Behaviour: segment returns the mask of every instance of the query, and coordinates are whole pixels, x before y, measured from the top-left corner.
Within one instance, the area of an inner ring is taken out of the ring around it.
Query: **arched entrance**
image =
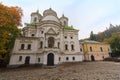
[[[25,60],[25,64],[29,64],[30,60],[30,56],[26,56]]]
[[[93,55],[91,55],[91,61],[95,61],[95,59]]]
[[[48,40],[48,46],[49,48],[53,48],[54,46],[54,38],[53,37],[49,37]]]
[[[47,65],[50,66],[54,66],[54,54],[53,53],[49,53],[47,57]]]

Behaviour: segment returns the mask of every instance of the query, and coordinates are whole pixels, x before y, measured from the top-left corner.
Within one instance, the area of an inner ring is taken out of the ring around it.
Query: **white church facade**
[[[30,23],[26,23],[25,27],[23,29],[23,36],[21,37],[16,38],[13,50],[11,54],[9,65],[12,66],[16,65],[33,64],[39,64],[51,66],[56,65],[58,65],[64,62],[80,62],[84,60],[83,52],[82,48],[83,47],[79,45],[78,32],[79,30],[74,29],[72,26],[68,26],[68,18],[63,15],[60,18],[58,17],[56,12],[50,8],[43,12],[43,15],[40,14],[39,11],[35,12],[31,14],[31,21]]]

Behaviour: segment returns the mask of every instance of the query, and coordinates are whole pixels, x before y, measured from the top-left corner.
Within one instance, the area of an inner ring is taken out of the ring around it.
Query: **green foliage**
[[[37,24],[33,23],[26,23],[27,26],[35,26]]]
[[[109,43],[111,47],[112,53],[115,53],[112,55],[119,56],[120,56],[120,32],[116,32],[118,33],[112,33],[112,36],[109,38],[105,38],[104,41],[105,43]]]
[[[67,24],[64,28],[64,29],[69,30],[76,30],[71,26],[67,26]]]
[[[115,54],[115,52],[120,52],[120,33],[113,33],[111,39],[110,37],[110,42],[109,42],[111,45],[112,50]]]
[[[95,41],[96,40],[95,33],[94,35],[93,31],[91,31],[90,36],[91,37],[88,39],[93,40]]]

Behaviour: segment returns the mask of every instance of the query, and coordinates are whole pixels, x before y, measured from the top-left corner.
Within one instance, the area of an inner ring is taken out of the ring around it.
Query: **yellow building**
[[[105,58],[109,57],[110,52],[111,54],[111,49],[109,44],[107,44],[95,41],[86,40],[82,42],[83,49],[84,55],[84,60],[89,61],[99,60],[103,60]]]

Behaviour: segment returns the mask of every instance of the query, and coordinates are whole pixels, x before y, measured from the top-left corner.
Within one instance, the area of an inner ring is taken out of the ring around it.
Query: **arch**
[[[41,41],[40,44],[40,48],[43,48],[43,41]]]
[[[91,55],[91,61],[95,61],[95,59],[93,55]]]
[[[68,46],[69,45],[65,44],[65,50],[68,50]]]
[[[49,37],[48,40],[48,46],[49,48],[53,48],[54,46],[54,38],[53,37]]]
[[[64,25],[67,25],[67,23],[68,22],[64,21]]]
[[[54,54],[53,53],[49,53],[47,56],[47,65],[50,66],[54,66]]]
[[[25,64],[29,64],[30,62],[30,56],[26,56],[25,60]]]
[[[34,22],[37,22],[37,17],[34,17]]]
[[[74,45],[72,43],[71,48],[71,50],[74,50]]]

